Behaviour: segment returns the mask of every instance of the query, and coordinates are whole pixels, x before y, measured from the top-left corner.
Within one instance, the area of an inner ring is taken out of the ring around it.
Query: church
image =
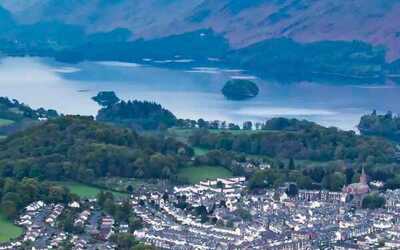
[[[356,207],[361,207],[362,205],[362,201],[367,194],[369,193],[370,189],[368,185],[368,177],[365,172],[364,168],[363,167],[362,172],[362,173],[360,177],[359,183],[353,183],[347,186],[343,187],[342,191],[346,196],[346,200],[350,202]]]

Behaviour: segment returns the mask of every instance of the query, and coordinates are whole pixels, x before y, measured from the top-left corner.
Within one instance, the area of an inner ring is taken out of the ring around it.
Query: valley
[[[0,0],[0,250],[156,250],[231,250],[235,249],[302,250],[324,249],[329,250],[377,250],[400,249],[400,27],[400,2],[396,0],[71,0]]]

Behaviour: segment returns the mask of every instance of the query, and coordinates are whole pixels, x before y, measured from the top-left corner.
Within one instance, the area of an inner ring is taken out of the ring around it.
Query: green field
[[[14,123],[14,121],[5,119],[1,119],[0,117],[0,126],[5,126],[10,125]]]
[[[100,193],[103,189],[103,191],[107,191],[107,190],[84,184],[75,182],[55,182],[58,184],[67,187],[71,192],[72,193],[77,195],[82,198],[95,198],[99,192]],[[113,196],[122,197],[127,195],[125,193],[111,192],[115,195]]]
[[[189,138],[193,133],[196,129],[189,129],[175,128],[171,128],[169,129],[168,130],[168,135],[169,135],[185,143],[187,143]],[[207,130],[211,133],[224,133],[222,132],[230,133],[236,135],[245,134],[249,134],[264,133],[268,132],[270,133],[275,132],[279,132],[280,131],[270,130],[231,130],[217,129],[219,130],[213,129],[209,129]]]
[[[230,171],[222,167],[201,166],[199,167],[189,167],[181,169],[179,173],[177,174],[182,178],[184,178],[188,180],[191,184],[195,184],[200,182],[200,181],[209,179],[226,178],[232,177],[233,175]]]
[[[207,149],[200,148],[198,147],[194,147],[193,150],[194,148],[194,152],[195,156],[200,156],[205,155],[210,151]]]
[[[23,232],[22,228],[19,227],[15,225],[10,221],[8,220],[0,213],[0,243],[6,242],[11,240],[20,236]]]

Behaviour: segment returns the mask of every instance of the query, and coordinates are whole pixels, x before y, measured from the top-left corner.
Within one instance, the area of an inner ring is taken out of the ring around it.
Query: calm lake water
[[[312,120],[322,125],[339,127],[343,129],[354,129],[361,115],[368,113],[375,109],[381,112],[391,111],[400,113],[400,86],[395,84],[358,86],[354,85],[341,86],[337,84],[301,82],[292,84],[281,84],[277,82],[255,79],[260,88],[260,95],[251,100],[238,102],[226,100],[220,91],[224,83],[232,77],[253,78],[244,72],[235,69],[199,68],[184,70],[176,70],[143,65],[114,62],[86,62],[75,65],[70,65],[58,63],[50,59],[36,58],[11,58],[7,57],[0,60],[0,96],[6,96],[17,99],[36,108],[42,107],[55,109],[65,114],[95,115],[99,107],[90,99],[100,91],[113,90],[123,99],[134,99],[156,101],[172,111],[180,118],[189,118],[193,119],[204,118],[208,120],[218,119],[240,123],[246,120],[259,121],[264,121],[269,118],[280,116]]]

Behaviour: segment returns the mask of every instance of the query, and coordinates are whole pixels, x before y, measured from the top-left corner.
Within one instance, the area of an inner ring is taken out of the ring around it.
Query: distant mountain
[[[15,22],[11,14],[5,9],[1,7],[0,8],[0,33],[3,33],[7,31],[11,28],[14,27],[15,23]]]
[[[228,39],[232,47],[237,48],[245,47],[267,39],[287,37],[302,43],[343,40],[347,41],[358,40],[375,45],[382,45],[387,49],[386,58],[390,61],[400,58],[400,1],[396,0],[262,0],[241,1],[235,0],[119,0],[0,0],[0,5],[9,10],[17,22],[27,24],[33,24],[39,22],[56,21],[81,26],[85,31],[90,33],[111,31],[118,28],[125,28],[132,33],[131,39],[141,38],[150,39],[202,29],[211,29]]]

